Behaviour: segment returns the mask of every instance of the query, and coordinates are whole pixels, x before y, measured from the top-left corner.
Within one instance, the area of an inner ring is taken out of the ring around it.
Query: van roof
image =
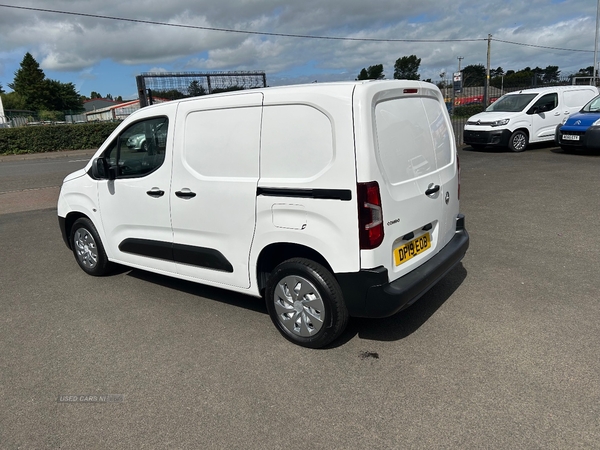
[[[297,91],[304,92],[309,91],[313,92],[338,90],[351,90],[357,86],[366,86],[375,87],[381,89],[392,89],[404,87],[404,88],[411,87],[431,87],[435,86],[430,83],[422,81],[406,80],[374,80],[346,81],[304,84],[275,86],[263,88],[257,88],[223,92],[215,94],[209,94],[206,96],[192,97],[175,100],[169,102],[161,103],[160,106],[169,103],[193,101],[209,96],[212,98],[220,96],[232,96],[249,94],[255,92],[278,91]],[[142,109],[159,107],[159,104],[155,104]]]
[[[535,94],[551,92],[556,91],[581,90],[596,90],[595,86],[587,85],[569,85],[567,86],[554,86],[548,87],[534,88],[519,90],[507,93],[505,95],[524,94]]]

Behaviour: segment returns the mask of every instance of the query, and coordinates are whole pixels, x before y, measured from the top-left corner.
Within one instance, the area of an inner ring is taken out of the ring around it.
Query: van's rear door
[[[361,137],[357,138],[357,153],[358,181],[375,181],[379,182],[384,228],[384,240],[377,249],[361,251],[361,268],[386,266],[391,281],[409,272],[441,250],[450,240],[454,233],[456,216],[458,212],[458,176],[454,138],[448,114],[439,90],[431,84],[405,81],[403,87],[366,94],[359,103],[371,103],[367,113],[372,131],[366,132],[366,123],[357,124],[366,135],[372,133],[371,150],[366,149],[370,144]]]

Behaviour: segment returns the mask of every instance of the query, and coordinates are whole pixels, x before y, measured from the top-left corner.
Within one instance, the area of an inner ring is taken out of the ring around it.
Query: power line
[[[563,51],[578,52],[587,52],[591,53],[594,51],[592,50],[572,49],[556,47],[538,45],[534,44],[529,44],[510,41],[492,38],[491,40],[494,41],[509,44],[537,48],[555,50]]]
[[[255,35],[298,38],[328,40],[353,41],[376,42],[445,42],[474,42],[487,40],[483,38],[457,39],[391,39],[369,38],[338,37],[334,36],[325,36],[294,34],[231,29],[214,27],[198,26],[182,24],[178,24],[147,20],[118,17],[84,13],[29,7],[0,4],[0,7],[50,13],[92,18],[153,25],[200,30]]]
[[[375,42],[401,42],[424,43],[457,42],[473,42],[486,41],[488,38],[444,39],[397,39],[363,38],[309,35],[242,30],[223,28],[170,23],[155,21],[85,13],[39,8],[0,4],[0,7],[49,13],[91,18],[162,26],[179,28],[242,34],[310,39],[350,41]],[[527,47],[559,51],[582,52],[590,53],[594,50],[573,49],[524,43],[492,38],[496,42]]]

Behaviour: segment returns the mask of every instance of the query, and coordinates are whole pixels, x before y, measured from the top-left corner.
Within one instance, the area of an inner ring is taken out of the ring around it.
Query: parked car
[[[164,147],[166,138],[166,131],[163,127],[163,123],[160,123],[153,128],[144,127],[144,129],[139,130],[143,132],[131,134],[127,137],[126,146],[131,149],[134,150],[147,152],[153,142],[156,147]]]
[[[90,275],[105,275],[112,262],[263,298],[274,325],[285,338],[299,345],[316,348],[326,345],[342,333],[350,316],[379,318],[390,316],[414,303],[463,259],[470,242],[463,215],[459,214],[460,172],[452,126],[439,89],[433,84],[415,81],[392,80],[322,84],[259,89],[198,97],[146,107],[132,114],[112,133],[85,168],[65,177],[58,200],[58,217],[62,235],[80,267]],[[156,156],[131,150],[121,144],[143,130],[164,130],[165,145]]]
[[[524,151],[529,143],[552,141],[555,136],[556,127],[563,119],[576,112],[592,98],[600,94],[595,86],[563,86],[529,89],[508,93],[493,103],[483,112],[469,118],[464,128],[464,142],[476,149],[482,149],[487,146],[506,147],[513,151],[518,152]]]
[[[600,96],[593,99],[588,103],[578,112],[564,119],[562,124],[557,126],[555,139],[557,144],[564,150],[568,151],[580,149],[585,150],[600,150]]]

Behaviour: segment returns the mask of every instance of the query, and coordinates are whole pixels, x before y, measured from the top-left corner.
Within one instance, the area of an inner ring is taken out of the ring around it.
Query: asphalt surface
[[[385,320],[352,319],[345,334],[328,349],[309,351],[286,342],[272,325],[261,300],[125,268],[106,278],[85,276],[62,241],[56,219],[55,198],[25,197],[57,186],[63,175],[84,165],[69,155],[47,160],[0,160],[0,449],[166,448],[405,449],[582,449],[599,448],[600,436],[600,177],[600,155],[567,154],[550,147],[538,147],[522,153],[459,150],[462,173],[461,207],[472,240],[464,262],[411,308]],[[10,195],[23,199],[10,209],[5,207]]]

